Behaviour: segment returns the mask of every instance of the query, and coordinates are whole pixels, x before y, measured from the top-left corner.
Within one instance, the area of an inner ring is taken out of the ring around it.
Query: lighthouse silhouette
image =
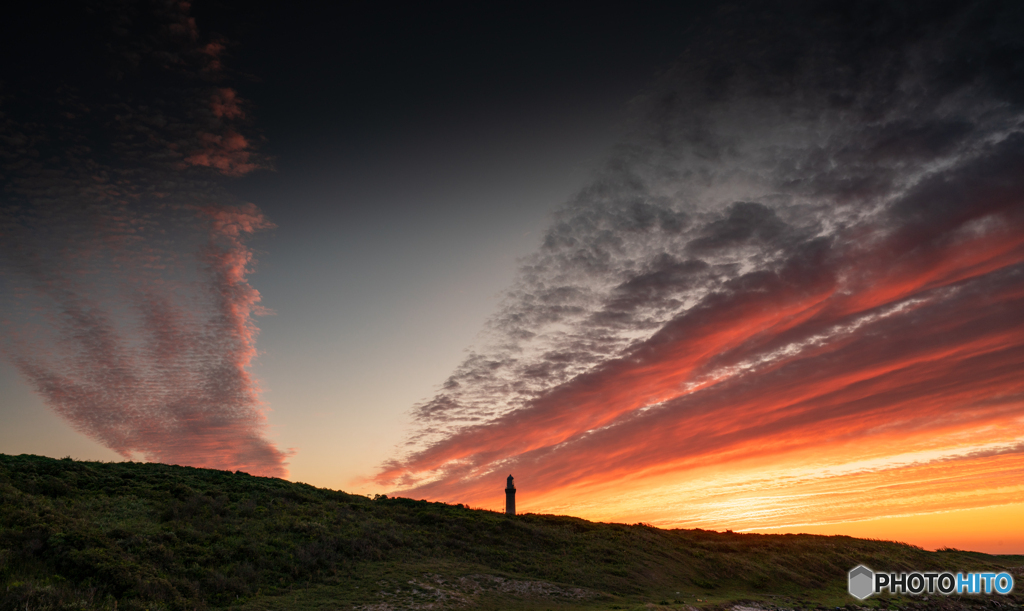
[[[515,496],[516,490],[514,484],[514,477],[510,474],[507,479],[507,486],[505,490],[506,494],[506,506],[505,511],[506,515],[516,515],[515,502]]]

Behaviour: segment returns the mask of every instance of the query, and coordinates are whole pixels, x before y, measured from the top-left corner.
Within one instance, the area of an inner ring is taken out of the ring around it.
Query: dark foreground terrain
[[[244,609],[681,609],[692,607],[751,609],[856,607],[962,609],[1020,608],[1023,558],[949,550],[930,553],[905,544],[840,537],[738,534],[696,530],[662,530],[642,525],[607,524],[551,515],[506,516],[492,512],[401,498],[367,498],[286,481],[212,470],[154,464],[81,462],[23,455],[0,455],[0,609],[202,609],[224,607]],[[952,597],[873,597],[862,603],[846,594],[846,572],[859,563],[880,570],[1012,570],[1018,585],[1010,596]]]

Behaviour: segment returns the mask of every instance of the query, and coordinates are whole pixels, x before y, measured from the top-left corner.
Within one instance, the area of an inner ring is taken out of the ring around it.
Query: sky
[[[677,528],[842,534],[999,553],[1024,553],[1024,177],[1024,8],[1013,2],[696,3],[611,10],[576,4],[554,8],[321,6],[210,2],[86,2],[64,13],[24,6],[9,20],[0,90],[0,420],[0,451],[92,460],[134,460],[238,470],[364,494],[384,493],[501,510],[506,475],[516,475],[518,510]]]

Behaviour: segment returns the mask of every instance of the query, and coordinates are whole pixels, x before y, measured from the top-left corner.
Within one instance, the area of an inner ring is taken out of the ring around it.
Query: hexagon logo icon
[[[848,592],[857,599],[862,600],[873,594],[873,571],[862,565],[858,565],[848,573]]]

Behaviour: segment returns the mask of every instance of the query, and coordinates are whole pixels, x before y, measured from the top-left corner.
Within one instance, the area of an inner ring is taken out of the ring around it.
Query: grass
[[[846,593],[846,571],[861,563],[877,570],[933,569],[963,571],[1023,566],[1023,556],[995,556],[955,550],[928,552],[909,545],[837,536],[736,534],[697,530],[663,530],[644,525],[594,523],[572,517],[529,514],[515,517],[453,505],[400,498],[369,498],[287,481],[212,470],[154,464],[81,462],[23,455],[0,455],[0,609],[196,609],[228,607],[251,610],[364,608],[605,609],[720,607],[742,600],[792,608],[846,605],[858,602]],[[872,597],[862,605],[904,608],[917,599]]]

